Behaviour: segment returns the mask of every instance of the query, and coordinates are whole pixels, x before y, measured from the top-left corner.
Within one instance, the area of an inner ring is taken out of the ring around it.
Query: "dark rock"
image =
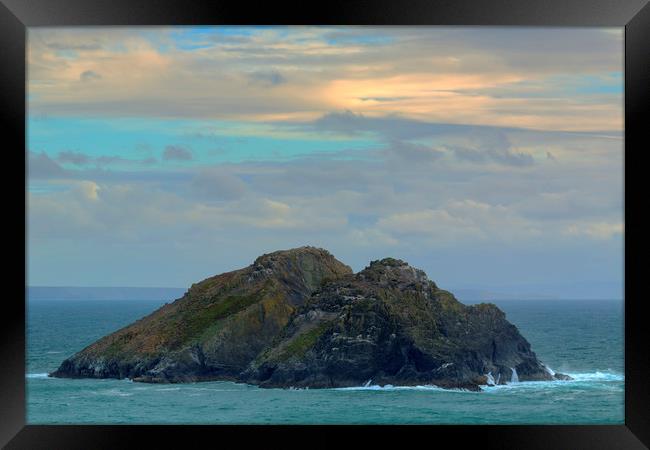
[[[360,386],[367,383],[401,385],[431,384],[446,388],[480,390],[479,386],[491,383],[504,384],[518,377],[518,381],[568,379],[566,375],[552,374],[536,357],[529,344],[493,303],[466,306],[457,301],[451,293],[440,289],[421,271],[400,260],[388,258],[373,262],[357,275],[326,251],[309,247],[261,255],[250,267],[209,278],[191,287],[183,297],[126,327],[97,341],[62,363],[52,376],[65,377],[126,378],[144,382],[182,382],[212,380],[243,381],[265,387],[303,387],[318,388]]]
[[[363,271],[355,275],[348,275],[327,284],[310,298],[296,313],[285,329],[272,345],[259,355],[242,375],[246,381],[265,387],[334,387],[359,386],[370,380],[379,385],[431,384],[447,388],[477,389],[491,377],[500,385],[511,381],[515,370],[519,381],[553,379],[531,350],[530,345],[494,304],[466,306],[457,301],[449,292],[441,290],[420,271],[399,260],[388,258],[380,261],[374,261]]]
[[[556,372],[553,376],[556,380],[565,380],[563,381],[573,380],[573,378],[568,375]]]
[[[193,285],[182,298],[164,306],[140,320],[97,341],[65,361],[51,375],[57,377],[130,378],[138,381],[155,382],[177,382],[216,379],[234,379],[284,327],[295,310],[324,282],[352,273],[351,269],[337,260],[327,251],[311,247],[275,252],[261,256],[249,267],[209,278]]]

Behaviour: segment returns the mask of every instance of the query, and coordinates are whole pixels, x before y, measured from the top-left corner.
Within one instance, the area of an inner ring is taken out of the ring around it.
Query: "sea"
[[[32,424],[472,424],[624,424],[624,347],[623,300],[514,300],[494,301],[531,344],[539,359],[553,370],[571,375],[574,381],[534,382],[515,382],[494,387],[485,387],[482,392],[446,390],[431,386],[402,387],[398,386],[377,386],[370,382],[358,387],[337,389],[262,389],[255,386],[230,382],[207,382],[183,384],[144,384],[127,380],[59,379],[46,376],[65,359],[99,338],[114,331],[151,312],[163,304],[165,300],[126,299],[122,296],[118,300],[50,299],[45,298],[29,299],[27,306],[27,342],[26,381],[27,423]]]

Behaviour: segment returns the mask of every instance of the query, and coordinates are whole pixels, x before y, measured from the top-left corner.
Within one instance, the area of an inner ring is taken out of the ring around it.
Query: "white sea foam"
[[[124,397],[128,397],[133,395],[133,393],[125,392],[118,389],[112,389],[105,391],[101,392],[101,394],[104,394],[112,396]]]
[[[383,386],[375,385],[337,388],[333,388],[332,390],[339,391],[441,391],[453,393],[455,392],[460,393],[474,393],[476,392],[462,389],[448,389],[433,385],[402,386],[396,386],[388,384]]]
[[[26,378],[48,378],[48,373],[33,373],[31,374],[26,374]]]
[[[599,385],[602,389],[602,383],[607,383],[620,381],[624,381],[624,375],[618,373],[597,371],[586,373],[565,373],[573,378],[570,380],[534,381],[527,381],[514,383],[510,383],[505,385],[482,385],[481,388],[487,392],[493,392],[502,390],[523,389],[549,389],[560,388],[573,385],[580,388],[592,385]]]
[[[127,392],[121,389],[117,388],[110,388],[112,389],[107,389],[91,390],[87,393],[93,396],[98,396],[102,397],[106,396],[113,397],[129,397],[135,394],[132,392]]]
[[[544,368],[547,372],[548,373],[552,376],[556,375],[555,374],[555,372],[549,367],[545,365],[543,365]]]
[[[519,378],[517,372],[515,368],[511,368],[512,374],[510,383],[517,383],[519,382]]]
[[[607,372],[595,371],[597,372],[583,373],[565,373],[572,377],[576,381],[624,381],[625,378],[623,374],[615,373],[611,372]]]

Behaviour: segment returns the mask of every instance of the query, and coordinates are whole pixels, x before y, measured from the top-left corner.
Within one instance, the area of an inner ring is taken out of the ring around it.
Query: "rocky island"
[[[310,246],[261,255],[248,267],[208,278],[191,286],[182,298],[164,306],[138,321],[100,339],[64,361],[50,376],[73,378],[128,378],[134,381],[168,383],[216,380],[228,380],[268,387],[325,388],[358,386],[366,384],[423,385],[479,390],[481,385],[502,384],[517,381],[568,379],[566,375],[555,373],[538,360],[530,345],[494,304],[463,305],[449,292],[441,289],[421,271],[400,260],[389,258],[371,262],[368,267],[356,274],[327,251]]]

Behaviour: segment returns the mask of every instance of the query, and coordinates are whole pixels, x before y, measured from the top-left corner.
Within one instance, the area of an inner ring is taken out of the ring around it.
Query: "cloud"
[[[60,185],[58,190],[40,193],[29,193],[30,234],[32,238],[45,239],[60,238],[75,239],[79,238],[90,239],[100,242],[156,242],[160,244],[179,239],[190,242],[198,239],[207,238],[215,232],[230,234],[248,230],[248,235],[257,234],[264,235],[268,230],[318,233],[324,230],[343,229],[347,223],[344,216],[328,208],[318,211],[321,206],[298,198],[281,200],[259,196],[255,198],[232,198],[222,203],[217,204],[191,198],[186,198],[150,183],[101,184],[90,180],[74,180]]]
[[[492,162],[517,167],[523,167],[533,165],[535,161],[532,155],[522,152],[516,152],[507,147],[505,148],[486,148],[482,149],[454,146],[450,149],[458,160],[470,161],[476,163]]]
[[[606,240],[618,235],[622,235],[624,231],[624,226],[622,222],[616,222],[612,223],[606,222],[596,222],[592,223],[573,224],[567,227],[565,231],[566,234],[574,236],[585,236],[599,240]]]
[[[368,132],[376,133],[390,140],[407,140],[455,134],[465,134],[470,133],[474,135],[485,134],[496,134],[512,129],[499,127],[467,125],[436,122],[428,122],[398,115],[383,115],[370,117],[363,114],[347,110],[343,112],[329,112],[310,122],[288,124],[288,126],[352,135]]]
[[[87,82],[95,80],[98,80],[102,78],[102,76],[96,72],[95,72],[91,70],[86,70],[80,74],[80,81]]]
[[[99,197],[100,186],[96,183],[92,181],[84,180],[78,182],[75,187],[74,192],[80,194],[84,200],[97,201]]]
[[[571,234],[596,239],[607,234],[599,228],[589,228],[584,232],[567,228],[576,223],[609,223],[621,215],[622,206],[615,190],[599,187],[601,178],[584,173],[582,183],[572,182],[573,191],[559,190],[572,175],[569,171],[555,182],[550,166],[532,166],[528,173],[520,173],[518,167],[456,167],[448,165],[447,154],[432,153],[429,147],[394,142],[383,159],[340,160],[308,159],[279,162],[246,162],[153,175],[85,170],[74,171],[78,181],[94,180],[97,190],[86,184],[83,192],[93,193],[105,207],[98,209],[94,204],[80,202],[91,195],[70,196],[61,192],[61,184],[41,197],[57,203],[62,211],[69,201],[72,208],[88,215],[82,223],[112,223],[116,230],[125,227],[132,233],[147,234],[148,223],[162,232],[170,224],[170,236],[192,227],[203,232],[218,230],[227,233],[248,229],[250,239],[261,239],[263,229],[294,230],[309,239],[316,239],[322,230],[339,230],[342,236],[356,236],[368,245],[375,240],[382,245],[435,248],[454,242],[467,246],[469,242],[553,242]],[[135,204],[146,205],[146,219]],[[556,185],[557,192],[545,192],[549,185]],[[125,213],[130,222],[122,223]],[[615,183],[615,177],[603,186]],[[37,202],[29,208],[39,209]]]
[[[124,158],[120,156],[110,155],[103,155],[92,159],[93,162],[98,166],[108,166],[112,165],[127,166],[150,166],[156,163],[158,159],[151,157],[140,159],[130,159]]]
[[[429,163],[440,159],[444,156],[445,152],[441,150],[435,149],[425,145],[411,143],[404,141],[393,140],[389,142],[388,146],[384,151],[389,157],[407,161],[410,163]]]
[[[509,142],[506,146],[488,148],[484,150],[490,159],[495,162],[516,167],[532,166],[535,161],[531,154],[519,151],[513,148]]]
[[[356,136],[366,133],[373,133],[387,141],[386,153],[410,159],[428,160],[439,159],[448,151],[458,160],[472,162],[477,164],[492,163],[516,167],[532,166],[536,161],[531,154],[515,148],[508,136],[509,132],[525,133],[527,131],[495,127],[432,123],[401,117],[368,117],[349,111],[341,113],[329,113],[311,122],[297,126]],[[408,139],[420,139],[443,138],[454,140],[459,138],[467,144],[463,145],[445,144],[436,149],[419,143],[408,142]],[[541,133],[532,130],[530,134]]]
[[[102,166],[113,164],[124,160],[124,159],[118,156],[112,156],[104,155],[98,157],[94,159],[97,165]]]
[[[457,164],[451,152],[421,159],[434,145],[411,146],[392,141],[394,153],[385,147],[372,148],[369,158],[327,157],[231,163],[212,167],[188,166],[163,170],[105,170],[90,166],[69,170],[62,178],[29,178],[28,218],[30,279],[40,279],[53,270],[69,283],[79,283],[72,274],[83,273],[83,279],[102,280],[96,269],[82,269],[96,262],[118,282],[154,283],[163,276],[170,283],[185,284],[248,264],[260,253],[307,244],[326,247],[341,259],[360,270],[369,260],[393,255],[425,268],[436,281],[510,280],[536,276],[568,281],[618,273],[622,216],[622,170],[612,170],[612,162],[564,158],[555,162],[542,161],[527,168],[490,164]],[[622,159],[617,141],[601,140],[586,147]],[[66,252],[66,262],[61,263],[60,252]]]
[[[247,74],[249,80],[253,83],[257,83],[268,86],[276,86],[282,84],[287,83],[287,79],[279,72],[274,70],[270,70],[268,71],[255,71]]]
[[[43,147],[50,153],[29,153],[29,216],[30,260],[42,273],[77,273],[59,258],[63,252],[82,269],[106,264],[101,272],[132,279],[150,270],[150,280],[177,279],[174,271],[187,270],[187,282],[246,263],[261,252],[307,244],[325,246],[345,261],[362,266],[369,260],[391,255],[426,262],[431,269],[456,279],[524,276],[586,278],[615,272],[621,254],[623,178],[622,115],[622,32],[606,33],[599,29],[481,29],[462,27],[299,27],[171,28],[145,30],[134,28],[34,29],[29,31],[29,111],[34,115],[86,117],[122,121],[131,129],[152,118],[195,118],[197,126],[178,133],[170,126],[191,121],[165,121],[156,141],[120,135],[115,151],[102,155],[72,151],[78,144]],[[44,142],[48,131],[35,125],[29,131],[34,143]],[[286,144],[305,153],[274,159]],[[143,144],[135,160],[117,152]],[[162,149],[158,167],[152,148]],[[248,159],[242,163],[242,146]]]
[[[235,33],[222,27],[180,30],[172,28],[145,31],[137,29],[31,30],[29,42],[30,107],[32,113],[114,115],[133,115],[260,120],[312,119],[332,110],[352,110],[371,116],[400,114],[409,118],[432,122],[544,129],[590,131],[623,130],[622,91],[623,44],[621,32],[605,32],[599,29],[481,29],[471,28],[445,29],[437,27],[405,29],[397,27],[290,27],[242,28]],[[94,89],[94,83],[78,83],[81,74],[87,80],[101,74],[103,89]]]
[[[86,167],[93,165],[100,167],[115,165],[129,166],[138,165],[146,166],[154,164],[158,161],[152,157],[141,159],[129,159],[115,155],[103,155],[94,157],[81,152],[69,151],[58,152],[56,159],[57,163],[66,164],[71,164],[80,167]]]
[[[61,178],[66,176],[67,174],[66,170],[55,161],[51,159],[48,155],[43,152],[39,153],[35,153],[30,151],[27,169],[30,178],[38,179],[43,178]]]
[[[191,180],[191,189],[194,194],[208,201],[229,200],[238,199],[244,196],[248,192],[248,188],[245,182],[238,177],[230,173],[225,168],[213,168],[211,169],[203,169]]]
[[[73,164],[77,166],[84,166],[88,164],[91,160],[87,155],[79,152],[69,151],[64,151],[59,153],[57,157],[57,161],[61,163],[69,163]]]
[[[526,220],[504,205],[492,205],[467,199],[458,201],[454,200],[447,202],[439,208],[418,210],[394,214],[381,219],[377,223],[378,229],[398,237],[411,236],[419,236],[437,243],[446,245],[452,242],[462,242],[466,244],[475,241],[511,241],[515,239],[523,239],[542,235],[541,230],[532,222]]]
[[[363,131],[377,131],[377,128],[373,126],[373,123],[368,121],[362,114],[357,114],[347,109],[346,111],[341,113],[335,112],[326,113],[321,117],[305,125],[308,127],[312,127],[317,130],[330,131],[353,135],[358,134]],[[299,126],[302,124],[295,124]]]
[[[50,49],[59,50],[87,51],[98,50],[102,47],[98,42],[93,43],[73,42],[67,41],[69,42],[48,42],[44,44]]]
[[[163,153],[163,160],[168,161],[187,161],[192,160],[193,157],[191,151],[183,147],[178,146],[168,145],[165,149]]]
[[[385,102],[391,102],[405,100],[410,98],[412,97],[408,97],[403,96],[399,97],[360,97],[359,99],[363,101]]]
[[[571,190],[551,192],[540,192],[534,193],[512,204],[517,211],[524,216],[536,220],[547,221],[551,220],[568,221],[579,219],[590,221],[601,219],[621,218],[623,209],[623,185],[605,187],[595,187],[578,189],[575,185]]]

